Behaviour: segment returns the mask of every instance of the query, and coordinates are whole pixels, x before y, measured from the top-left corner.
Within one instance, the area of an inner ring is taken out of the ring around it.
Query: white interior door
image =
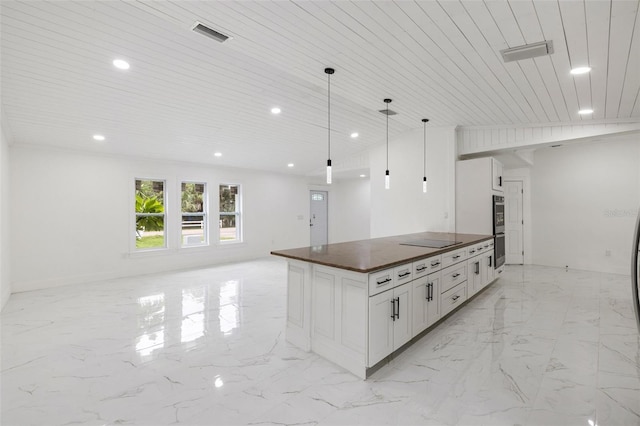
[[[328,191],[310,191],[310,242],[311,246],[326,245],[328,242]]]
[[[524,264],[524,250],[523,235],[524,231],[523,220],[523,181],[504,181],[505,211],[505,244],[506,258],[505,263],[510,264]]]

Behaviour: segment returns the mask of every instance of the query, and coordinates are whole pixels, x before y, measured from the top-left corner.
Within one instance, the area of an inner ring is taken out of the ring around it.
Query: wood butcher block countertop
[[[452,233],[425,232],[419,233],[324,245],[312,247],[306,247],[283,250],[271,251],[272,255],[363,273],[368,273],[455,250],[494,238],[490,235],[460,234]],[[442,248],[432,248],[404,245],[400,243],[425,239],[458,241],[461,243]]]

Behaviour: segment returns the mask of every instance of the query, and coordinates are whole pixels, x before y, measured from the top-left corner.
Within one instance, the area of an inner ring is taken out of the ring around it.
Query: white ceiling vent
[[[217,41],[222,43],[231,38],[230,37],[219,32],[202,24],[202,23],[196,21],[192,29],[194,31],[204,35]]]
[[[554,52],[553,47],[553,41],[545,41],[541,42],[525,45],[515,47],[499,51],[501,54],[505,63],[515,61],[537,57],[551,54]]]

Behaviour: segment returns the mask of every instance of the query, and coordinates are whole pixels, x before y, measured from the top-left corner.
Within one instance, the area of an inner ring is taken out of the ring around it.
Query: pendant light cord
[[[390,99],[388,103],[385,99],[385,101],[387,103],[386,112],[386,149],[386,168],[387,172],[389,168],[388,164],[389,156],[389,150],[388,131],[388,125],[389,109],[389,105]]]
[[[426,125],[429,120],[429,119],[424,118],[426,119],[422,119],[422,121],[424,124],[424,132],[423,155],[424,162],[423,169],[423,175],[426,179]]]
[[[328,159],[332,158],[330,154],[331,150],[331,132],[330,127],[331,119],[330,121],[331,113],[331,101],[330,103],[331,95],[331,86],[330,81],[331,73],[327,73],[328,77]]]

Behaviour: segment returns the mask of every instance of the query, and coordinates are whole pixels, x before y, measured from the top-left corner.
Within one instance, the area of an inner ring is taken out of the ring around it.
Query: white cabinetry
[[[363,273],[290,259],[288,265],[287,320],[287,340],[305,350],[310,350],[343,367],[362,378],[366,378],[367,370],[387,357],[461,305],[470,297],[493,280],[493,241],[487,240],[480,243],[371,273]],[[478,267],[481,274],[475,273]]]
[[[496,160],[492,158],[480,158],[456,162],[456,232],[461,233],[493,235],[493,195],[503,195],[503,189],[499,184],[502,179],[502,165]]]
[[[399,348],[413,337],[412,332],[412,316],[411,312],[412,286],[408,283],[392,289],[369,297],[369,342],[368,367],[373,366],[395,350]]]

